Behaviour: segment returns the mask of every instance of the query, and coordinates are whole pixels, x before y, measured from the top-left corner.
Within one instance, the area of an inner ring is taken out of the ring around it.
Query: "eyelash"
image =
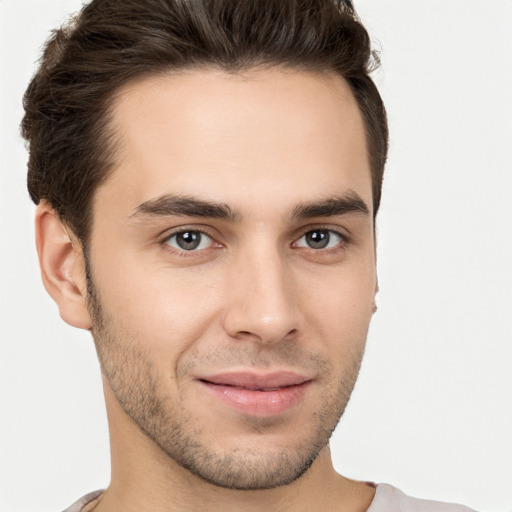
[[[300,240],[308,235],[308,234],[316,232],[327,232],[330,236],[334,235],[340,240],[334,247],[328,248],[319,248],[305,247],[301,246],[300,248],[318,255],[323,254],[333,254],[345,249],[350,242],[350,238],[345,234],[337,230],[326,227],[308,227],[307,231],[303,232],[293,243],[292,245],[296,245]]]
[[[301,231],[300,236],[296,237],[291,245],[292,247],[295,245],[298,249],[318,255],[335,254],[345,249],[348,244],[351,243],[351,239],[348,235],[337,230],[323,226],[321,227],[308,226],[307,231]],[[215,241],[215,237],[210,233],[203,229],[194,227],[192,228],[181,228],[168,234],[160,241],[160,245],[164,246],[165,249],[174,253],[181,257],[197,257],[198,254],[204,254],[205,251],[211,250],[212,247],[196,250],[188,250],[171,247],[168,242],[174,237],[187,232],[194,233],[198,233],[209,238],[213,246],[218,245],[212,249],[218,249],[222,247],[223,245]],[[305,236],[316,231],[321,231],[336,235],[340,239],[339,243],[333,248],[323,248],[317,249],[309,247],[296,246],[295,244]]]
[[[212,245],[217,245],[219,249],[223,245],[215,241],[215,237],[210,233],[203,229],[193,227],[195,228],[181,228],[168,234],[160,241],[160,245],[162,245],[165,249],[174,253],[181,257],[197,257],[198,253],[200,254],[204,254],[204,252],[213,248],[209,247],[205,249],[195,250],[185,250],[172,247],[167,243],[175,236],[189,232],[192,233],[198,233],[207,237],[211,240]]]

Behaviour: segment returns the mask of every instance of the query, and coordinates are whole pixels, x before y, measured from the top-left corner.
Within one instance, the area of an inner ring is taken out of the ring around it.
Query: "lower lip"
[[[266,391],[250,390],[229,386],[200,381],[202,385],[206,388],[213,394],[229,406],[243,413],[254,416],[271,416],[280,414],[290,409],[302,401],[311,381],[308,381],[298,385],[280,388],[276,390]]]

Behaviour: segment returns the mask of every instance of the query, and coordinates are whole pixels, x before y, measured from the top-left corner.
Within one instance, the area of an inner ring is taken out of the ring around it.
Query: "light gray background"
[[[389,110],[392,141],[382,209],[378,223],[380,292],[363,369],[350,406],[332,442],[336,467],[348,477],[393,483],[412,495],[465,503],[481,511],[512,511],[512,327],[512,254],[510,197],[512,186],[512,0],[356,0],[357,9],[383,52],[383,69],[375,75]],[[0,304],[0,511],[59,511],[83,494],[109,483],[108,437],[98,367],[89,334],[65,326],[40,282],[33,240],[33,209],[25,189],[25,149],[17,130],[22,114],[21,99],[48,31],[81,5],[77,0],[0,0],[1,97]]]

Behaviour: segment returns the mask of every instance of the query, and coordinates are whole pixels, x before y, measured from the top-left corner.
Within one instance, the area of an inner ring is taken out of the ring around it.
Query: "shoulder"
[[[91,503],[103,493],[103,490],[99,490],[90,493],[84,496],[63,511],[64,512],[84,512],[87,510],[86,506]]]
[[[390,511],[397,512],[476,512],[471,509],[462,505],[452,504],[435,501],[419,499],[408,496],[398,489],[388,484],[379,484],[376,489],[376,493],[374,499],[367,512],[386,512]]]

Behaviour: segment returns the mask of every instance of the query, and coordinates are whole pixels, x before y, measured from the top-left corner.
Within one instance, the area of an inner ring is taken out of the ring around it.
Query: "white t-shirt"
[[[388,484],[379,484],[376,488],[376,494],[367,512],[474,512],[476,511],[462,505],[445,503],[435,501],[419,499],[408,496],[398,489]]]
[[[367,512],[474,512],[476,511],[462,505],[443,503],[436,501],[426,500],[413,498],[408,496],[393,486],[386,484],[377,484],[375,496]],[[63,512],[86,512],[95,506],[94,501],[99,498],[103,491],[96,491],[85,496]]]

